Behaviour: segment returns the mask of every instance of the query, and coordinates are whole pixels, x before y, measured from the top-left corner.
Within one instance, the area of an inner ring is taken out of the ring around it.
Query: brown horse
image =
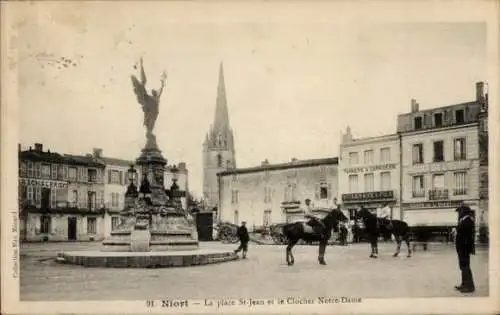
[[[307,242],[319,242],[319,251],[318,260],[321,265],[326,265],[324,257],[328,241],[332,234],[332,230],[340,221],[344,222],[348,220],[344,213],[338,209],[333,209],[320,221],[324,224],[316,230],[311,227],[311,222],[300,222],[290,223],[283,226],[283,233],[287,239],[286,258],[287,263],[289,266],[294,264],[294,257],[292,253],[292,249],[297,243],[301,239]]]

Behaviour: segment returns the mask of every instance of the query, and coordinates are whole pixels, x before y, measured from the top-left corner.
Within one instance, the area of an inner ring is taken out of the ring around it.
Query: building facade
[[[42,144],[36,143],[34,149],[19,151],[19,195],[21,240],[34,241],[96,240],[103,237],[102,225],[104,214],[99,205],[104,195],[103,175],[104,165],[94,159],[86,157],[62,155],[48,151],[43,151]]]
[[[205,206],[209,209],[217,209],[219,206],[219,188],[217,178],[217,173],[230,169],[236,168],[236,164],[234,140],[233,132],[230,126],[224,78],[222,62],[220,65],[215,114],[214,121],[205,137],[203,145],[203,195]]]
[[[80,241],[101,240],[110,235],[111,231],[118,226],[119,218],[119,212],[123,210],[125,193],[129,184],[128,171],[133,162],[126,160],[102,156],[102,149],[94,149],[94,153],[83,156],[77,155],[61,154],[43,150],[42,144],[36,143],[34,149],[23,150],[19,149],[19,200],[21,240],[26,241]],[[176,183],[175,196],[180,198],[183,208],[187,210],[188,172],[185,162],[178,165],[167,166],[164,173],[167,196],[171,194],[171,186]]]
[[[470,102],[424,110],[419,110],[419,104],[413,99],[410,113],[399,115],[397,127],[402,143],[402,173],[403,187],[402,196],[404,215],[404,220],[411,225],[422,225],[451,227],[456,225],[457,217],[455,209],[464,201],[478,214],[480,197],[479,190],[480,179],[479,115],[484,105],[484,84],[479,82],[476,86],[476,100]]]
[[[246,221],[250,230],[256,228],[265,227],[275,223],[290,222],[303,218],[304,199],[310,199],[313,208],[330,208],[334,206],[334,200],[337,195],[337,178],[338,158],[326,158],[325,159],[303,160],[293,159],[290,163],[270,164],[266,159],[261,166],[248,168],[232,169],[219,173],[220,195],[220,209],[218,213],[219,220],[238,224],[242,221]]]
[[[400,137],[396,134],[386,135],[378,137],[363,138],[355,139],[347,126],[346,133],[342,135],[339,157],[339,200],[341,200],[343,209],[347,209],[350,217],[354,219],[355,211],[361,206],[373,211],[388,204],[391,209],[392,218],[400,219],[400,193],[401,189],[400,172]]]

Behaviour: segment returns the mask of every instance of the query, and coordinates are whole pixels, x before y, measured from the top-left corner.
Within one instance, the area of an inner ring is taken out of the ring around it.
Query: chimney
[[[185,171],[186,169],[186,163],[184,162],[179,162],[178,165],[178,169],[181,171]]]
[[[269,165],[269,163],[268,159],[265,159],[265,160],[261,162],[261,166],[265,166]]]
[[[93,156],[97,158],[101,158],[102,157],[103,149],[101,148],[93,148]]]
[[[415,99],[411,99],[411,112],[414,113],[419,111],[419,105]]]
[[[18,152],[21,152],[22,150],[21,145],[22,144],[18,143]]]
[[[347,126],[346,129],[346,133],[344,134],[342,134],[342,143],[345,143],[353,141],[353,137],[350,126]]]
[[[484,92],[485,94],[484,87],[484,82],[477,82],[476,85],[476,101],[481,102],[483,102],[485,98]]]
[[[39,143],[35,143],[34,145],[35,147],[35,151],[42,152],[43,152],[43,144]]]

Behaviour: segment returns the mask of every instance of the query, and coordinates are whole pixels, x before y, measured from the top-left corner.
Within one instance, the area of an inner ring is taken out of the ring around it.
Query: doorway
[[[68,240],[77,240],[77,218],[75,217],[68,217]]]

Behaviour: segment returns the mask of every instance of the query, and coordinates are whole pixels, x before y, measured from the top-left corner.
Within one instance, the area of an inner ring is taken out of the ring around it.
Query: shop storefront
[[[342,194],[342,207],[348,211],[350,219],[354,219],[356,211],[362,206],[370,211],[375,214],[376,213],[376,209],[387,205],[391,208],[391,214],[393,218],[399,217],[399,211],[398,202],[393,190],[388,190],[386,191],[380,191]]]

